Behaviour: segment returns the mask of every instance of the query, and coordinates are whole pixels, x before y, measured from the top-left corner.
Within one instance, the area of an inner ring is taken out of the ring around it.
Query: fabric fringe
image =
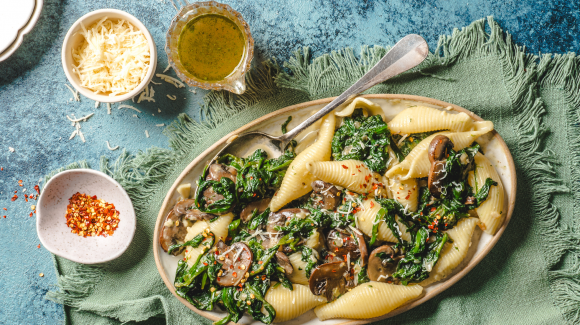
[[[46,299],[50,300],[57,303],[77,308],[80,307],[80,302],[90,294],[97,283],[99,282],[103,275],[103,271],[100,267],[78,264],[70,275],[58,276],[57,285],[60,289],[60,291],[49,291],[46,295]],[[57,267],[57,262],[55,257],[53,254],[53,261]]]
[[[558,218],[551,220],[546,220],[546,230],[550,232],[552,239],[545,241],[546,250],[558,252],[549,261],[550,265],[549,278],[552,284],[551,289],[555,300],[555,304],[561,308],[566,319],[571,323],[580,323],[580,235],[576,226],[570,227],[565,224],[560,224]],[[556,87],[562,89],[565,93],[567,101],[571,104],[567,112],[567,121],[571,124],[567,136],[573,158],[571,173],[572,177],[571,188],[574,199],[574,215],[578,215],[580,211],[580,156],[580,91],[580,58],[573,53],[563,55],[543,55],[539,63],[538,73],[542,76],[541,87]],[[561,263],[564,257],[566,257],[566,263]]]

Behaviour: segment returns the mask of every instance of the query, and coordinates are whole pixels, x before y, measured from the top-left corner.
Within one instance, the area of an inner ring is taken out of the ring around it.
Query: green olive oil
[[[242,32],[236,24],[231,20],[224,16],[213,14],[208,14],[197,17],[188,22],[181,32],[178,42],[178,52],[179,58],[185,69],[197,78],[201,80],[210,81],[218,81],[222,80],[234,71],[242,59],[244,53],[245,41]]]

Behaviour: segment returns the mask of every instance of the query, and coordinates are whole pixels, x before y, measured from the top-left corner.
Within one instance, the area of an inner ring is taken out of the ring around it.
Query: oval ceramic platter
[[[484,150],[486,156],[491,162],[500,176],[505,189],[504,211],[507,211],[505,221],[494,236],[484,233],[476,227],[468,253],[463,262],[443,281],[425,287],[423,295],[417,299],[391,312],[380,317],[362,320],[334,319],[319,321],[312,310],[283,324],[326,324],[330,325],[363,324],[391,317],[411,309],[427,301],[451,286],[463,277],[489,253],[504,232],[513,212],[516,194],[516,173],[514,163],[508,147],[496,131],[492,131],[476,140]],[[294,117],[287,129],[292,128],[333,99],[328,98],[287,107],[274,112],[254,121],[224,137],[192,161],[177,179],[166,196],[158,216],[154,236],[154,254],[157,267],[164,282],[171,292],[185,305],[200,315],[215,321],[228,315],[223,311],[206,311],[198,310],[185,300],[175,294],[173,282],[179,257],[170,256],[161,249],[158,239],[166,215],[179,198],[176,188],[181,184],[190,183],[194,186],[205,165],[213,158],[232,136],[245,132],[257,130],[275,135],[281,135],[281,125],[290,115]],[[434,99],[408,95],[365,95],[364,97],[381,106],[383,112],[371,112],[375,115],[382,114],[388,122],[397,114],[410,106],[419,104],[452,112],[465,112],[475,120],[482,121],[480,117],[461,107]],[[313,141],[316,135],[315,124],[297,137],[299,141],[303,139],[303,145]],[[237,323],[242,324],[262,324],[246,315]],[[257,148],[256,144],[248,143],[248,154]]]
[[[13,54],[19,47],[23,41],[24,35],[30,32],[39,18],[43,5],[43,0],[0,0],[0,30],[3,30],[0,34],[0,61],[3,61]]]

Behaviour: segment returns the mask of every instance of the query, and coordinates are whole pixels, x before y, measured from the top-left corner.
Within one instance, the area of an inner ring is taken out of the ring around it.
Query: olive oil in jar
[[[206,81],[218,81],[222,80],[234,71],[243,57],[245,45],[245,40],[241,30],[233,21],[224,16],[213,14],[208,14],[197,17],[186,24],[181,33],[178,42],[178,52],[179,58],[185,69],[197,78]]]

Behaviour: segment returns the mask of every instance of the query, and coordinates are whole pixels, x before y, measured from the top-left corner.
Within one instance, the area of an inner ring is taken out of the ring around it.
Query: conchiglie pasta
[[[467,218],[459,221],[456,226],[446,232],[454,243],[448,242],[446,243],[441,252],[440,258],[433,268],[428,278],[420,283],[420,285],[424,286],[441,280],[448,276],[464,259],[470,246],[472,236],[475,228],[479,221],[477,218]]]
[[[421,295],[423,291],[422,286],[405,286],[372,281],[358,286],[349,291],[333,302],[316,307],[314,311],[317,317],[322,321],[333,318],[366,319],[380,316],[388,313],[408,302],[415,299]]]
[[[363,162],[356,160],[346,160],[344,161],[335,161],[313,162],[307,163],[307,168],[310,173],[316,177],[328,183],[344,187],[359,194],[365,194],[373,191],[373,184],[378,183],[380,179],[380,175],[372,172]]]
[[[474,122],[467,114],[462,112],[457,114],[452,113],[434,108],[423,106],[414,106],[406,109],[394,117],[388,124],[391,133],[399,134],[407,134],[427,132],[432,131],[447,130],[455,132],[467,131],[472,127]]]
[[[381,205],[373,199],[367,199],[363,205],[363,209],[357,212],[355,216],[357,223],[357,228],[370,238],[372,235],[373,224],[377,214],[381,210]],[[378,240],[391,242],[395,243],[398,242],[397,238],[393,235],[392,231],[382,219],[379,223],[377,238]],[[396,220],[401,232],[400,237],[406,241],[410,241],[411,237],[409,232],[407,232],[407,228],[404,224],[400,222],[397,215]]]
[[[357,97],[343,109],[335,114],[336,116],[343,117],[349,116],[353,113],[356,108],[363,108],[363,112],[365,112],[365,116],[367,116],[370,110],[371,115],[380,115],[385,119],[384,113],[380,105],[376,104],[369,100],[361,97]]]
[[[453,149],[458,151],[470,145],[480,136],[492,130],[493,130],[493,123],[489,121],[484,121],[482,122],[475,122],[477,129],[472,131],[460,132],[455,133],[449,132],[442,132],[436,133],[426,138],[417,145],[402,162],[396,165],[387,171],[385,175],[389,178],[393,178],[396,177],[402,180],[413,178],[418,178],[427,177],[429,172],[430,164],[428,156],[428,147],[434,137],[438,135],[444,135],[448,137],[454,145]]]
[[[228,225],[232,222],[233,218],[233,213],[229,213],[218,217],[218,219],[213,222],[200,221],[196,221],[192,226],[188,228],[188,232],[185,238],[185,241],[189,241],[199,234],[203,232],[205,229],[209,229],[215,236],[215,240],[214,245],[220,240],[224,241],[228,234]],[[187,253],[186,254],[187,262],[190,267],[194,264],[199,256],[203,251],[203,246],[201,245],[196,248],[189,246],[186,249]]]
[[[290,290],[281,285],[271,286],[266,293],[265,298],[266,301],[271,304],[276,311],[276,317],[274,320],[275,323],[283,322],[297,317],[303,314],[309,310],[326,302],[326,299],[322,296],[317,296],[311,293],[309,287],[298,284],[293,284],[293,290]]]
[[[418,205],[418,200],[419,188],[417,180],[418,179],[412,178],[407,180],[389,179],[389,186],[394,198],[410,211],[416,212]]]
[[[496,171],[487,158],[479,153],[478,152],[474,158],[476,167],[475,172],[470,172],[468,176],[469,185],[475,188],[477,183],[477,191],[481,188],[487,178],[491,178],[498,183],[496,186],[492,186],[489,192],[488,197],[476,210],[480,220],[480,226],[483,231],[489,234],[494,235],[502,224],[505,216],[503,212],[504,200],[504,189],[500,178]]]
[[[310,248],[318,250],[319,249],[320,249],[322,244],[320,238],[320,233],[315,229],[311,235],[306,239],[306,241],[304,245]]]
[[[305,269],[308,262],[302,261],[302,252],[297,252],[288,256],[293,268],[293,273],[287,276],[291,282],[300,284],[308,286],[309,284],[309,279],[306,275]],[[316,259],[312,255],[311,258]]]
[[[326,161],[330,160],[331,154],[331,143],[335,127],[335,117],[332,112],[324,117],[318,136],[317,141],[311,145],[299,154],[295,158],[288,168],[281,185],[275,196],[271,199],[270,206],[271,211],[275,212],[291,201],[304,195],[312,190],[311,183],[316,179],[306,168],[307,163],[315,161]]]

